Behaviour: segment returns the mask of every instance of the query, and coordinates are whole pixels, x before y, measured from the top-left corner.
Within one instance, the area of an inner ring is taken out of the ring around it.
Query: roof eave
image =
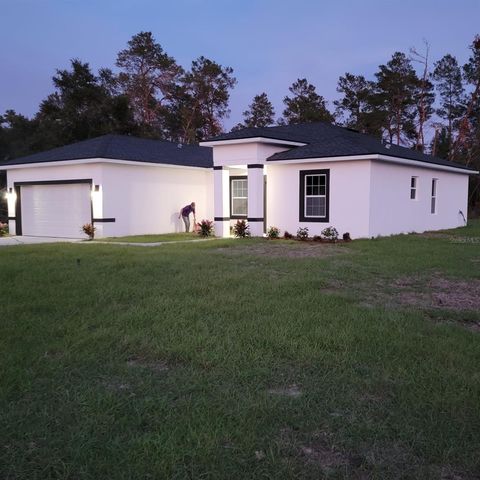
[[[0,164],[0,170],[4,170],[6,171],[11,170],[42,167],[63,166],[85,164],[105,163],[116,164],[139,166],[139,165],[159,167],[184,168],[193,169],[209,169],[213,167],[213,163],[211,166],[204,166],[186,165],[170,163],[153,162],[138,160],[130,160],[101,157],[96,157],[94,158],[91,157],[87,158],[83,158],[67,160],[57,160],[37,162],[12,164]]]
[[[414,166],[431,169],[449,171],[463,174],[474,175],[479,173],[479,172],[468,167],[443,165],[434,163],[394,156],[390,156],[379,154],[354,154],[350,155],[319,157],[320,156],[289,159],[281,159],[271,158],[275,156],[268,157],[266,162],[274,163],[278,162],[285,163],[298,163],[302,162],[306,163],[321,162],[332,162],[347,161],[362,160],[383,161],[387,162]]]
[[[203,142],[198,143],[200,146],[204,146],[211,147],[225,145],[245,144],[250,143],[261,143],[273,145],[285,145],[294,147],[307,145],[308,143],[274,138],[262,136],[258,136],[254,137],[247,137],[231,139],[208,140]]]

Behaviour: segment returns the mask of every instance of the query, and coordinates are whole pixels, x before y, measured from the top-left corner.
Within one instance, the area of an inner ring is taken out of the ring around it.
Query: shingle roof
[[[338,156],[351,156],[375,154],[397,157],[433,164],[458,168],[471,171],[476,171],[466,166],[435,157],[407,148],[395,145],[386,145],[376,138],[347,128],[337,126],[322,122],[315,123],[258,128],[249,128],[220,135],[207,141],[213,141],[232,140],[259,137],[303,143],[307,145],[292,148],[272,155],[266,160],[275,161],[331,157]]]
[[[15,165],[97,158],[124,160],[139,162],[211,168],[213,164],[212,148],[193,145],[181,145],[166,141],[146,139],[124,135],[109,134],[42,152],[0,163],[0,167]]]

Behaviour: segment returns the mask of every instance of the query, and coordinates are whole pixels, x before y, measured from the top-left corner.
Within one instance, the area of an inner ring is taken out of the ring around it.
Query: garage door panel
[[[30,185],[21,187],[21,202],[23,235],[77,238],[82,236],[81,229],[82,225],[91,221],[90,184],[50,184],[48,185]]]

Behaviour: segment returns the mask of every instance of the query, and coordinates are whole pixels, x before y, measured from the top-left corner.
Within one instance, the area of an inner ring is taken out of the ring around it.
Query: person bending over
[[[196,222],[195,209],[195,202],[190,203],[192,204],[187,205],[181,209],[180,214],[178,218],[182,218],[185,225],[185,229],[188,233],[190,229],[190,214],[193,213],[194,226]]]

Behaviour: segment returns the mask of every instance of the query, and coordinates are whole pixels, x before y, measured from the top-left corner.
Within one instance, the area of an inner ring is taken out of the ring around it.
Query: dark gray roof
[[[435,157],[407,148],[394,145],[386,145],[376,138],[350,129],[322,122],[315,123],[257,128],[248,128],[220,135],[207,141],[215,141],[243,139],[259,137],[303,143],[307,145],[295,147],[285,151],[277,153],[266,159],[270,161],[274,161],[316,158],[324,158],[336,156],[354,156],[372,154],[379,154],[408,159],[438,165],[454,167],[471,171],[476,171],[466,166]]]
[[[193,145],[179,145],[172,142],[134,137],[130,136],[109,134],[42,152],[0,163],[0,167],[14,165],[74,160],[96,158],[113,159],[163,164],[211,168],[213,164],[212,148]]]

